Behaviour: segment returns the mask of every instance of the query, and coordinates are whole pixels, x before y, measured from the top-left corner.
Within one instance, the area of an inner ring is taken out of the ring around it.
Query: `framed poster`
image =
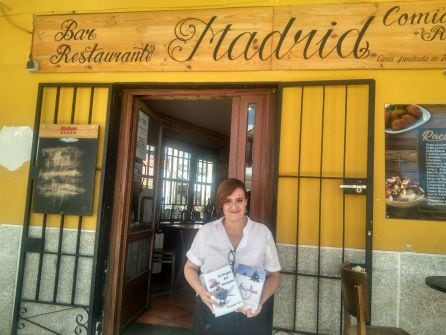
[[[385,134],[386,194],[386,216],[390,218],[436,220],[446,220],[446,105],[422,104],[389,104],[384,107],[386,125]]]
[[[149,126],[149,118],[141,109],[138,113],[138,125],[137,129],[136,148],[136,156],[139,160],[143,161],[146,157],[147,149],[148,134]]]
[[[99,125],[55,124],[40,126],[37,159],[37,174],[35,182],[33,201],[33,211],[40,213],[51,213],[63,215],[92,215],[93,198],[98,142]]]

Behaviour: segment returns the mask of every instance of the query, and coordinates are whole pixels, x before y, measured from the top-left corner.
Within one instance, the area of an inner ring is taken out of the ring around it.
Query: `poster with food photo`
[[[385,118],[385,180],[386,216],[389,218],[435,220],[446,220],[446,105],[441,104],[386,104],[384,108]]]

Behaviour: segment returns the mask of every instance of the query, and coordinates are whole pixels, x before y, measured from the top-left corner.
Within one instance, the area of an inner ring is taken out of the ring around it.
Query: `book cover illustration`
[[[213,305],[213,312],[216,317],[230,313],[244,306],[244,303],[237,286],[234,275],[229,265],[228,265],[206,274],[200,276],[201,280],[206,287],[208,291],[213,293],[212,299],[218,304]]]
[[[245,308],[246,310],[250,309],[254,312],[258,307],[262,292],[263,287],[266,277],[266,272],[264,269],[250,266],[242,264],[239,264],[235,271],[237,275],[235,275],[238,288],[244,302]]]

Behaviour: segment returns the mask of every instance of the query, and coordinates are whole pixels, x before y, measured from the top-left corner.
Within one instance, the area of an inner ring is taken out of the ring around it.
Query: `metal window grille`
[[[162,196],[163,197],[162,206],[161,219],[176,220],[180,219],[180,211],[186,209],[188,201],[189,184],[190,180],[191,158],[191,153],[168,146],[166,146],[164,153]]]
[[[342,334],[342,306],[340,284],[340,266],[345,259],[356,258],[369,272],[369,295],[371,291],[372,248],[373,164],[374,102],[374,82],[370,80],[286,83],[280,86],[281,94],[282,118],[284,114],[283,109],[288,98],[286,120],[282,120],[281,139],[290,151],[281,151],[280,156],[283,162],[279,162],[278,188],[287,194],[286,199],[277,199],[277,215],[286,218],[288,224],[291,219],[294,224],[288,225],[294,232],[295,246],[286,248],[282,266],[282,286],[275,298],[273,334]],[[368,185],[367,192],[362,193],[363,197],[339,189],[348,177],[357,178]],[[356,232],[355,238],[362,240],[356,247],[351,246],[352,231]],[[328,239],[335,247],[326,244]],[[289,233],[288,238],[294,235]]]
[[[201,158],[195,153],[179,149],[172,146],[166,146],[164,152],[162,199],[161,219],[173,221],[181,220],[181,213],[186,211],[192,216],[196,212],[202,212],[206,204],[212,196],[213,181],[215,164],[213,161]]]
[[[101,206],[105,180],[105,159],[107,152],[107,144],[112,86],[105,84],[40,84],[38,91],[34,133],[22,236],[12,332],[14,334],[93,334],[96,327],[94,315],[99,314],[100,304],[95,299],[97,292],[97,261],[100,250],[98,241],[102,227],[102,221],[106,215],[102,210]],[[41,124],[100,124],[99,146],[102,156],[98,156],[96,164],[95,188],[99,197],[95,202],[97,205],[92,216],[81,216],[58,214],[36,213],[32,211],[36,177],[38,172],[37,162],[37,152],[39,141],[39,128]]]
[[[214,166],[214,162],[202,159],[198,159],[197,163],[196,178],[194,186],[194,210],[202,212],[205,206],[210,200],[212,196],[213,172]]]

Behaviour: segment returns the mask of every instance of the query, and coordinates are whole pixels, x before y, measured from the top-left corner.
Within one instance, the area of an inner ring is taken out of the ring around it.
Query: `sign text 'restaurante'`
[[[62,42],[57,48],[56,53],[50,57],[51,64],[57,64],[61,62],[66,63],[91,63],[114,62],[149,62],[155,49],[153,45],[146,43],[142,47],[134,46],[131,50],[119,51],[104,50],[97,43],[87,46],[81,51],[74,51],[68,42],[72,41],[87,40],[92,41],[96,39],[97,35],[95,28],[80,28],[77,21],[73,19],[67,19],[61,25],[60,30],[55,35],[54,39],[58,42]]]

